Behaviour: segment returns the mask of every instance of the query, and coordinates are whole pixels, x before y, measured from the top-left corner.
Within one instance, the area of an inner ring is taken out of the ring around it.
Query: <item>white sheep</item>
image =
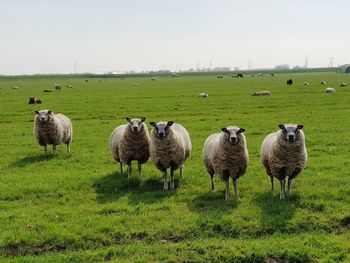
[[[67,145],[67,152],[70,153],[70,145],[72,141],[73,137],[73,133],[72,124],[69,118],[62,114],[55,114],[50,110],[42,110],[40,111],[35,111],[34,124],[34,134],[36,139],[39,144],[44,147],[45,155],[47,152],[47,145],[52,145],[53,151],[56,155],[58,145],[63,143]]]
[[[324,92],[325,93],[329,94],[333,94],[337,92],[336,91],[334,88],[329,87],[325,89]]]
[[[304,86],[308,86],[311,85],[307,82],[304,82],[303,84]]]
[[[240,176],[244,175],[249,161],[249,157],[244,133],[245,129],[235,126],[231,126],[221,129],[223,132],[210,135],[205,141],[203,149],[203,158],[206,169],[210,176],[211,177],[212,191],[214,191],[214,174],[218,175],[226,183],[226,190],[225,199],[229,200],[229,178],[232,178],[234,190],[234,198],[236,202],[238,200],[237,185],[237,181]]]
[[[171,177],[170,188],[174,190],[174,171],[180,167],[180,176],[183,177],[183,167],[185,162],[189,156],[192,150],[192,146],[189,134],[183,126],[172,121],[166,122],[150,122],[150,125],[154,127],[151,132],[150,151],[150,155],[153,163],[159,170],[163,172],[164,184],[164,190],[168,190],[167,169],[170,168],[170,173]]]
[[[280,198],[281,200],[285,199],[285,181],[288,176],[288,196],[291,197],[291,183],[293,179],[299,175],[306,165],[307,161],[307,153],[305,143],[305,137],[303,131],[302,132],[303,125],[289,124],[281,124],[278,131],[267,135],[262,144],[260,152],[260,157],[262,162],[271,181],[271,189],[274,190],[274,178],[277,178],[280,182],[281,189],[280,194]]]
[[[322,85],[326,85],[328,83],[325,81],[321,81],[320,84]]]
[[[133,119],[126,117],[128,123],[123,125],[118,126],[111,134],[109,143],[112,154],[115,160],[120,163],[120,169],[123,174],[123,164],[127,164],[128,178],[131,176],[132,170],[131,162],[135,159],[138,163],[138,174],[142,178],[141,165],[147,162],[150,155],[149,151],[149,147],[150,139],[147,127],[145,123],[146,117],[139,119]]]
[[[208,93],[207,93],[202,92],[198,94],[198,97],[208,97]]]
[[[343,87],[347,86],[347,84],[343,82],[341,82],[339,86],[339,87]]]
[[[260,91],[253,93],[252,96],[271,96],[271,92],[269,91]]]

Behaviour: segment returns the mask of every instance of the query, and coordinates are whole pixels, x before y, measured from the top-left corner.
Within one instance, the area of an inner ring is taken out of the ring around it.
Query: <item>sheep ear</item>
[[[146,117],[142,117],[141,120],[141,122],[144,122],[146,119]]]
[[[37,111],[34,111],[35,114],[39,114],[39,111],[35,110]]]
[[[228,133],[228,132],[227,128],[222,128],[221,131],[227,133]]]
[[[280,124],[279,127],[280,129],[284,129],[285,128],[283,124]]]
[[[172,126],[174,122],[172,121],[168,121],[167,124],[168,127]]]
[[[297,125],[297,129],[302,129],[304,126],[305,125]]]
[[[132,120],[128,117],[126,117],[126,120],[129,122]]]
[[[50,110],[49,109],[47,113],[50,115],[52,114],[52,111]]]
[[[238,132],[239,133],[245,132],[245,129],[244,128],[240,128]]]
[[[150,122],[149,124],[154,127],[156,127],[157,123],[156,125],[156,122]]]

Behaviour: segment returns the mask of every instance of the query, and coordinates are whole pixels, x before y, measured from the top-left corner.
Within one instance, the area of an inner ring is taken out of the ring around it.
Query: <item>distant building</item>
[[[346,64],[339,67],[339,72],[344,73],[350,73],[350,64]]]

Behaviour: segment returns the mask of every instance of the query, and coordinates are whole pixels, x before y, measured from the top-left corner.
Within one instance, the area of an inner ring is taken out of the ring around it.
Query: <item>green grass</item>
[[[232,79],[218,79],[214,76],[181,76],[177,78],[159,77],[153,82],[150,77],[91,79],[87,82],[82,78],[18,78],[0,79],[0,213],[0,262],[80,262],[85,261],[180,262],[350,262],[350,242],[350,88],[337,88],[340,82],[350,83],[350,74],[323,73],[280,74],[275,77]],[[184,170],[184,178],[180,178],[176,172],[176,189],[168,192],[162,191],[162,174],[149,161],[144,167],[142,180],[138,179],[135,164],[132,179],[127,180],[126,175],[116,172],[118,166],[112,159],[108,146],[109,135],[115,127],[125,122],[124,116],[148,116],[147,121],[170,120],[180,123],[188,129],[193,143],[193,152]],[[288,122],[303,123],[309,157],[308,166],[294,182],[292,200],[279,201],[279,191],[270,192],[270,184],[259,159],[259,150],[262,141],[267,134],[278,129],[278,124]],[[224,202],[224,184],[216,177],[216,192],[210,192],[210,181],[202,163],[201,152],[206,137],[229,125],[238,125],[245,128],[250,159],[247,173],[238,181],[239,203]],[[58,156],[45,156],[33,137],[33,110],[46,109],[66,114],[73,121],[74,137],[71,156],[67,155],[65,146],[58,146]],[[318,83],[323,79],[338,92],[332,95],[323,94],[324,87]],[[29,95],[43,99],[43,105],[35,106],[27,104]],[[252,93],[259,90],[271,90],[272,97],[252,97]],[[43,88],[53,88],[55,83],[61,83],[63,87],[60,92],[42,93]],[[209,98],[205,99],[196,97],[198,92],[209,92]],[[284,84],[287,78],[293,78],[295,84],[289,88]],[[302,87],[303,81],[308,81],[312,86]],[[65,84],[72,84],[74,89],[66,89]],[[11,89],[15,84],[19,90]]]

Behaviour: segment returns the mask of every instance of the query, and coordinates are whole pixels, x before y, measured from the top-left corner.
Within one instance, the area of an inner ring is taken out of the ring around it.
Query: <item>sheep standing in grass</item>
[[[327,85],[327,82],[325,81],[320,81],[320,84],[323,85]]]
[[[131,176],[132,170],[131,162],[134,160],[138,160],[138,172],[140,177],[142,176],[141,165],[147,162],[150,156],[149,151],[149,145],[150,139],[147,127],[144,122],[146,120],[146,116],[140,119],[133,119],[126,117],[128,123],[123,125],[118,126],[111,134],[109,143],[112,154],[115,160],[120,163],[120,169],[123,174],[123,164],[126,164],[128,167],[128,178]]]
[[[59,84],[55,84],[55,89],[57,90],[61,90],[61,85]]]
[[[235,126],[229,126],[221,129],[223,132],[210,135],[206,140],[203,149],[203,157],[207,172],[210,174],[212,189],[214,192],[214,175],[216,174],[226,183],[226,190],[225,199],[229,200],[229,178],[231,177],[233,181],[234,193],[234,198],[236,202],[238,200],[237,185],[237,181],[240,176],[244,175],[249,161],[249,157],[244,133],[245,129]]]
[[[203,93],[199,93],[198,96],[199,97],[208,97],[208,93],[201,92]]]
[[[305,87],[311,85],[307,82],[304,82],[303,84]]]
[[[252,96],[271,96],[271,92],[269,91],[260,91],[253,93]]]
[[[278,131],[267,135],[262,144],[260,152],[260,157],[268,175],[270,177],[272,190],[274,190],[274,177],[278,179],[281,187],[280,196],[281,200],[285,199],[285,182],[287,176],[288,178],[288,196],[291,197],[291,183],[293,179],[299,175],[306,165],[307,161],[307,153],[305,143],[305,139],[303,131],[302,132],[303,125],[289,124],[281,124]]]
[[[341,82],[339,86],[339,87],[343,87],[347,86],[347,84],[343,82]]]
[[[58,145],[63,143],[67,145],[67,152],[70,153],[70,145],[72,141],[73,135],[72,123],[69,118],[62,114],[55,114],[50,110],[43,110],[39,111],[35,111],[34,126],[34,134],[36,139],[39,144],[44,147],[45,155],[47,152],[47,145],[52,145],[53,151],[56,155]]]
[[[151,158],[153,162],[158,169],[163,172],[164,184],[164,190],[168,190],[167,169],[170,168],[170,173],[171,177],[170,188],[174,190],[174,171],[180,167],[180,176],[183,177],[183,166],[190,154],[192,149],[192,146],[189,134],[185,128],[179,124],[170,121],[168,122],[150,122],[150,125],[154,127],[151,132],[150,153]]]

